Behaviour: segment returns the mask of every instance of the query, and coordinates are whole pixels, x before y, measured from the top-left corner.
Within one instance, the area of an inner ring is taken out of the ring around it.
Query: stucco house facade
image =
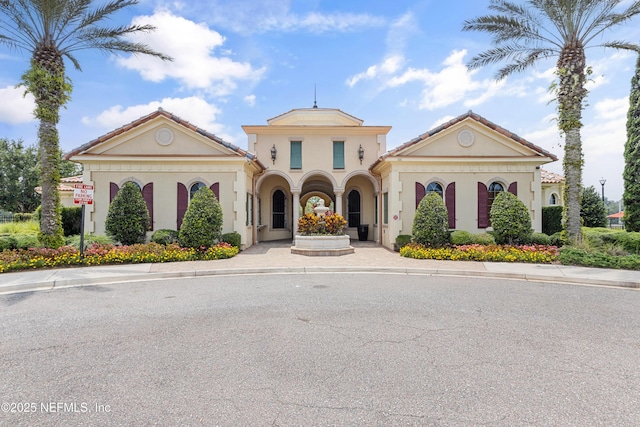
[[[562,203],[562,178],[553,174],[547,176],[540,166],[558,159],[554,155],[470,111],[387,152],[387,136],[391,126],[365,126],[362,120],[340,110],[314,107],[293,110],[268,120],[266,125],[244,125],[243,129],[247,136],[247,151],[235,146],[162,109],[106,134],[66,154],[64,158],[83,164],[83,182],[95,185],[95,204],[87,206],[86,231],[103,234],[109,203],[123,184],[131,180],[140,187],[152,219],[152,229],[179,229],[191,196],[204,184],[213,189],[223,209],[223,232],[237,231],[241,236],[243,248],[261,241],[294,239],[298,219],[309,202],[319,198],[348,221],[347,233],[354,239],[360,226],[367,225],[367,239],[391,248],[398,234],[410,234],[417,202],[430,190],[441,194],[448,208],[450,228],[478,232],[489,230],[488,211],[497,192],[509,191],[517,195],[529,209],[534,229],[540,231],[542,206]]]

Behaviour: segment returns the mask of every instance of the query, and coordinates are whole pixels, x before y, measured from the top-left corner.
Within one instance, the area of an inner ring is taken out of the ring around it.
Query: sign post
[[[85,214],[85,205],[90,204],[88,205],[93,205],[94,186],[85,184],[74,184],[74,205],[81,204],[81,218],[80,241],[80,256],[82,260],[84,257],[84,236]]]

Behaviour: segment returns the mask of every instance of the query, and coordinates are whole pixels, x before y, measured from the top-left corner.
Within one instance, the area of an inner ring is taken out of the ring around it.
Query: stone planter
[[[305,236],[295,235],[294,245],[291,249],[291,253],[309,256],[339,256],[354,253],[354,248],[350,244],[350,239],[348,235],[339,235]]]

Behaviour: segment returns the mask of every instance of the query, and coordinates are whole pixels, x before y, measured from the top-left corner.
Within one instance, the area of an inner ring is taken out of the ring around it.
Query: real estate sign
[[[94,196],[94,186],[85,184],[74,184],[74,204],[79,205],[86,205],[84,204],[92,205]]]

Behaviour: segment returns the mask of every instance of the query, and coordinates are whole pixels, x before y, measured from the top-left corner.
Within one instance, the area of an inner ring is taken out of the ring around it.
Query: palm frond
[[[610,41],[597,45],[592,46],[595,47],[602,47],[623,50],[636,51],[634,52],[640,53],[640,45],[632,43],[621,41]]]

